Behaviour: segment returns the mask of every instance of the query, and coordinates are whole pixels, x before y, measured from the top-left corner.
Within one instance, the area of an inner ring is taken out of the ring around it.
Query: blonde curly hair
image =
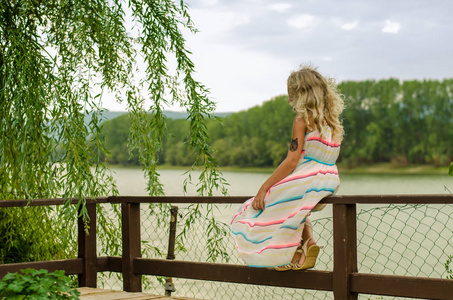
[[[344,133],[343,127],[339,117],[344,108],[343,96],[339,93],[334,79],[324,77],[318,72],[316,68],[310,65],[302,65],[298,71],[292,71],[287,81],[288,93],[290,99],[290,103],[296,112],[298,116],[304,118],[309,131],[318,130],[322,137],[326,125],[330,126],[332,133],[332,138],[338,142],[342,141]]]

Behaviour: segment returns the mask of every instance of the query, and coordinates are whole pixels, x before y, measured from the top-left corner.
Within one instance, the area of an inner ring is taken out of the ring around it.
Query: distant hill
[[[182,112],[166,111],[164,110],[163,112],[166,117],[170,119],[185,119],[188,117],[188,113],[186,112]],[[225,117],[232,114],[232,112],[224,112],[222,113],[214,113],[214,116],[219,117]]]
[[[122,111],[106,111],[103,114],[104,119],[105,117],[105,121],[112,119],[113,119],[122,115],[128,112]]]
[[[188,115],[187,112],[180,112],[168,111],[164,110],[163,112],[165,116],[169,119],[186,119]],[[105,121],[116,118],[122,115],[128,113],[125,111],[105,111],[103,114]],[[225,117],[232,114],[232,112],[223,112],[221,113],[214,113],[214,116],[219,117]],[[86,120],[85,118],[86,124],[89,120],[91,115],[87,115]]]

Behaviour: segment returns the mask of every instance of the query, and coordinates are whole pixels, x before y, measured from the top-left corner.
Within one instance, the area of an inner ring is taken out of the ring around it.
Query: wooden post
[[[141,257],[141,245],[140,222],[140,203],[122,203],[122,246],[123,244],[122,256],[123,290],[129,292],[142,292],[142,285],[141,274],[135,274],[133,266],[133,259]]]
[[[177,221],[178,207],[176,206],[172,206],[170,211],[171,215],[170,220],[169,239],[168,250],[166,259],[170,260],[174,260],[175,258],[174,250],[175,248],[175,243],[176,233]],[[171,293],[175,291],[175,287],[173,282],[172,277],[166,277],[165,292],[165,296],[171,297]]]
[[[333,221],[334,251],[333,289],[335,299],[347,299],[349,300],[358,298],[358,293],[351,293],[351,273],[357,272],[357,237],[356,214],[356,204],[333,204]]]
[[[83,273],[79,274],[78,279],[79,287],[91,287],[96,288],[97,284],[97,277],[96,260],[97,262],[96,244],[97,240],[96,235],[96,204],[86,204],[89,219],[88,223],[89,229],[88,235],[85,230],[82,216],[78,216],[78,258],[83,258]],[[80,215],[81,206],[79,209],[79,213]]]

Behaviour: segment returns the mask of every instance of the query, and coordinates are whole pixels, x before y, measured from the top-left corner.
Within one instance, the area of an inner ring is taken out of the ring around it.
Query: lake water
[[[340,195],[381,194],[433,194],[446,193],[445,186],[453,191],[453,178],[447,175],[428,175],[412,174],[404,175],[358,174],[340,173],[341,184],[338,193]],[[254,195],[265,180],[269,177],[270,173],[227,172],[222,172],[229,185],[229,195],[235,196]],[[116,178],[120,195],[146,195],[146,183],[141,169],[113,168],[115,178]],[[165,188],[166,195],[171,196],[179,196],[184,195],[183,188],[183,182],[185,178],[184,170],[160,170],[161,180]],[[195,188],[189,186],[187,195],[195,195]],[[193,178],[196,178],[197,173],[194,174]]]
[[[430,175],[410,174],[406,175],[372,174],[353,174],[349,173],[341,174],[340,170],[340,177],[341,183],[337,195],[359,195],[382,194],[443,194],[448,193],[447,188],[453,192],[453,178],[447,175]],[[270,173],[230,172],[223,172],[224,177],[229,184],[228,189],[228,194],[232,196],[254,196],[262,184],[270,175]],[[141,169],[113,168],[117,182],[120,195],[128,195],[135,196],[146,195],[146,183]],[[187,175],[184,174],[185,170],[160,170],[161,180],[167,196],[184,196],[183,183]],[[230,216],[224,212],[215,217],[222,221],[228,223]],[[190,184],[187,189],[187,196],[196,195],[196,187]],[[330,212],[325,210],[316,214],[318,218],[327,216]],[[231,211],[232,215],[237,209],[238,205],[232,205]],[[194,172],[192,178],[197,178],[198,173]],[[215,195],[222,195],[218,190]]]
[[[395,206],[389,209],[387,205],[358,205],[358,250],[359,272],[430,277],[445,277],[444,264],[449,255],[453,254],[452,236],[453,220],[453,207],[430,205],[421,207],[405,206]],[[449,193],[446,188],[453,191],[453,178],[446,175],[411,175],[344,174],[340,173],[341,184],[338,195],[401,194],[442,194]],[[308,299],[332,299],[332,293],[318,291],[300,290],[221,283],[203,282],[193,280],[175,279],[177,290],[176,296],[189,296],[204,299],[287,299],[306,297]],[[331,206],[329,205],[322,211],[311,215],[315,225],[315,236],[320,244],[325,246],[314,269],[323,270],[332,270],[332,241]],[[229,196],[253,196],[270,173],[223,172],[223,174],[229,185]],[[141,169],[113,168],[120,195],[146,195],[146,183]],[[183,182],[186,177],[183,170],[160,170],[161,179],[167,196],[184,196]],[[167,229],[157,229],[152,220],[146,219],[146,214],[142,214],[142,240],[148,241],[154,245],[165,248],[167,240],[161,236]],[[240,205],[224,206],[215,212],[216,219],[227,224]],[[193,256],[190,249],[191,245],[187,245],[188,253],[177,253],[177,259],[200,261],[205,261],[205,256]],[[192,233],[198,247],[204,243],[206,229],[201,227]],[[242,264],[241,260],[237,258],[231,236],[227,236],[229,252],[231,253],[231,263]],[[359,299],[393,299],[386,297],[368,296],[364,295]],[[194,186],[189,185],[187,195],[196,195]],[[157,285],[149,292],[160,293],[162,288]],[[199,253],[206,249],[197,248],[192,252]],[[196,172],[191,178],[197,178]],[[178,205],[181,209],[186,206]]]

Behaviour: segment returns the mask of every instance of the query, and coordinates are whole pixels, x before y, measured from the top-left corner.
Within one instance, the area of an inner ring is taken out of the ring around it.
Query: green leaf
[[[35,283],[31,285],[28,287],[29,292],[30,291],[36,291],[41,288],[41,285],[37,283]]]
[[[451,176],[453,176],[453,162],[452,162],[449,167],[448,175],[449,174]]]
[[[17,273],[8,273],[3,277],[3,281],[7,281],[12,280],[17,276]]]
[[[7,290],[14,291],[12,292],[18,293],[22,291],[24,287],[22,287],[24,286],[18,283],[12,283],[8,285]]]

